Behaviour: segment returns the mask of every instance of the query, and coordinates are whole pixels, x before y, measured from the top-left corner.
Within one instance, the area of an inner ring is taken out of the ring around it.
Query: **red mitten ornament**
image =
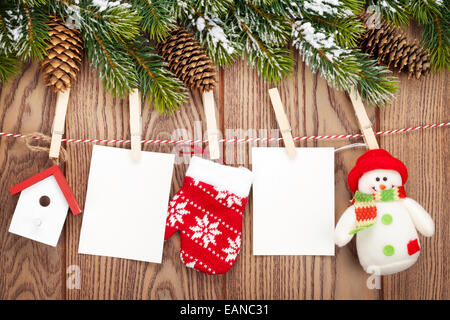
[[[243,211],[246,205],[253,177],[251,171],[245,168],[238,168],[225,166],[194,156],[191,161],[182,187],[169,204],[168,215],[166,223],[165,240],[171,237],[176,231],[180,231],[181,246],[180,255],[181,260],[186,266],[208,274],[222,274],[227,272],[233,265],[236,260],[240,250]]]

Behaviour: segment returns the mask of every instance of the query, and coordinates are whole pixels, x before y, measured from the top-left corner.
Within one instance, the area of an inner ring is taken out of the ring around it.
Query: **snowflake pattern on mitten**
[[[192,240],[199,238],[203,243],[203,245],[206,249],[210,243],[216,245],[215,237],[223,232],[218,230],[219,221],[213,223],[209,222],[207,214],[205,214],[203,218],[195,217],[197,224],[188,228],[195,233],[191,237]]]
[[[227,254],[225,261],[227,262],[230,261],[235,260],[238,254],[239,254],[241,243],[241,239],[240,235],[237,235],[235,239],[233,240],[230,238],[227,239],[229,244],[229,247],[221,250]]]
[[[176,223],[182,224],[184,223],[183,218],[183,216],[188,214],[191,213],[187,210],[185,208],[187,204],[187,201],[183,202],[177,203],[177,200],[179,196],[176,195],[170,203],[169,206],[170,206],[168,212],[168,220],[172,228],[173,227],[174,227]]]
[[[217,201],[218,199],[220,203],[223,199],[223,201],[228,207],[232,207],[233,205],[237,205],[242,206],[242,203],[241,198],[231,193],[226,190],[218,188],[216,188],[214,189],[218,192],[215,198]]]

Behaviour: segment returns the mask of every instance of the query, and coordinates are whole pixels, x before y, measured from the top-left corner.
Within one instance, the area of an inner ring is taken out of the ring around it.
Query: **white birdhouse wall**
[[[23,190],[20,195],[10,226],[9,232],[37,241],[53,246],[57,245],[61,231],[65,221],[68,210],[68,204],[54,176],[50,176]]]

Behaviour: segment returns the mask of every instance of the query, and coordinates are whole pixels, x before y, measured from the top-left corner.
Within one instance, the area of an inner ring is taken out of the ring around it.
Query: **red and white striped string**
[[[450,121],[437,124],[431,124],[398,129],[379,131],[374,134],[378,135],[388,135],[397,133],[408,132],[419,130],[450,126]],[[356,134],[325,135],[294,137],[294,141],[317,140],[345,139],[362,137],[361,132]],[[207,143],[209,140],[196,139],[198,140],[167,140],[148,139],[140,141],[143,144],[188,144]],[[110,143],[123,144],[130,143],[130,140],[104,139],[72,139],[66,138],[61,141],[71,143]],[[232,139],[220,139],[219,142],[228,143],[262,142],[271,142],[284,140],[280,137],[275,138],[254,138]],[[23,134],[17,134],[0,132],[0,136],[8,137],[21,138],[26,136]],[[38,140],[42,140],[41,137],[36,136],[31,138]]]

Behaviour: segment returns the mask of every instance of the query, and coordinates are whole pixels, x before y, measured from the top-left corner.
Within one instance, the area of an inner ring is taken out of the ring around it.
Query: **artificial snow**
[[[15,8],[14,10],[6,10],[4,19],[6,27],[6,31],[5,38],[0,38],[0,48],[4,51],[6,48],[6,42],[10,42],[14,50],[8,49],[10,51],[21,50],[18,47],[20,42],[25,36],[24,29],[23,31],[23,26],[26,22],[24,17],[20,13],[19,9]],[[5,53],[10,53],[9,51]]]
[[[195,26],[195,27],[200,34],[200,39],[206,31],[206,38],[208,42],[212,44],[213,47],[221,46],[225,51],[229,55],[233,54],[235,50],[231,42],[227,36],[223,29],[219,24],[223,24],[223,22],[216,16],[211,17],[206,14],[200,17],[194,18],[196,15],[184,1],[178,1],[178,5],[182,10],[186,16],[191,22],[191,25]]]
[[[312,11],[317,14],[323,16],[325,12],[325,14],[329,14],[334,15],[338,13],[338,8],[335,8],[342,5],[340,1],[336,0],[314,0],[312,1],[304,1],[303,5],[305,10],[310,11]]]
[[[382,7],[391,11],[392,12],[396,12],[396,9],[390,5],[387,1],[383,0],[384,1],[379,1],[377,4]],[[393,1],[396,3],[399,5],[397,1]]]
[[[196,26],[198,31],[200,32],[204,30],[205,26],[205,22],[204,18],[200,17],[198,17],[198,19],[196,21]]]
[[[99,11],[101,12],[109,8],[116,7],[122,5],[121,1],[117,1],[99,0],[92,0],[92,4],[95,6],[99,7]]]
[[[228,54],[233,54],[234,50],[234,49],[231,45],[231,44],[222,28],[216,24],[214,24],[212,28],[209,30],[209,34],[213,43],[213,45],[218,45],[216,44],[220,42],[221,45],[225,50]]]

